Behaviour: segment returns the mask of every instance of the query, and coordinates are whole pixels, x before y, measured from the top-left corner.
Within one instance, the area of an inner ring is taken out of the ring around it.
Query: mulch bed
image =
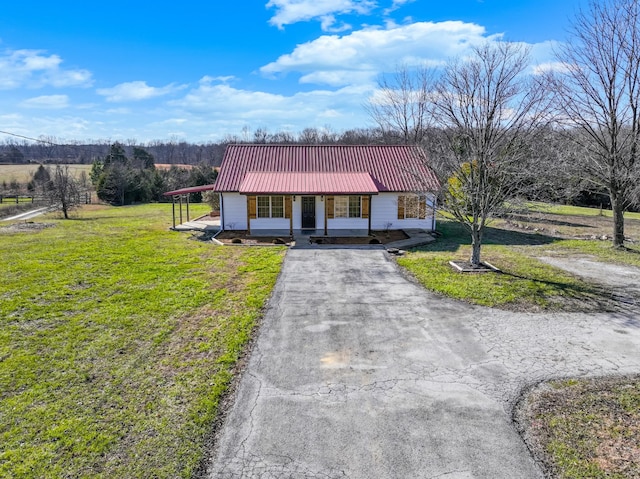
[[[464,273],[479,273],[500,272],[500,270],[491,264],[486,262],[482,263],[478,266],[472,266],[470,262],[462,261],[449,261],[449,263],[453,268],[459,272]]]
[[[404,231],[397,230],[387,232],[383,231],[373,231],[371,236],[357,237],[318,236],[316,235],[309,237],[312,242],[318,244],[339,244],[354,245],[377,244],[383,244],[408,238]],[[273,237],[265,236],[250,236],[246,230],[236,230],[234,231],[223,231],[215,238],[219,241],[225,244],[269,245],[276,244],[291,244],[292,238],[288,236]]]

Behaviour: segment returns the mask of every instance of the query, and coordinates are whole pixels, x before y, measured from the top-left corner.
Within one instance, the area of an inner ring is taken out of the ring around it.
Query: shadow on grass
[[[483,241],[483,245],[511,245],[515,246],[520,245],[541,245],[550,244],[558,241],[558,238],[539,233],[529,233],[490,227],[485,227]],[[415,249],[418,251],[451,252],[457,251],[461,246],[471,245],[471,238],[469,232],[460,224],[456,222],[448,220],[440,220],[436,230],[441,234],[435,243]]]
[[[501,271],[498,274],[519,280],[529,281],[551,287],[557,292],[556,294],[561,297],[565,305],[563,309],[570,311],[605,312],[618,312],[630,314],[638,311],[636,305],[615,300],[613,291],[603,286],[587,282],[582,282],[578,284],[539,278],[509,272]],[[634,319],[634,327],[638,327],[640,323]]]
[[[615,291],[602,285],[583,280],[579,282],[550,277],[543,273],[528,270],[526,256],[518,267],[519,272],[505,271],[490,274],[496,274],[505,278],[507,285],[512,278],[514,288],[522,288],[520,299],[531,307],[535,302],[535,295],[549,295],[551,309],[559,308],[566,311],[603,312],[616,312],[624,314],[637,314],[640,304],[640,300],[636,300],[631,303],[616,298]],[[545,234],[514,231],[491,227],[486,227],[483,245],[532,246],[551,244],[563,240]],[[471,245],[469,232],[460,224],[453,221],[440,221],[438,231],[441,235],[436,242],[416,249],[415,251],[439,253],[454,253],[462,247]],[[517,308],[523,305],[514,303],[510,306],[505,303],[506,309]],[[637,320],[633,320],[634,327],[637,327]],[[640,251],[631,250],[635,253],[640,253]],[[524,286],[516,286],[516,282],[520,284]]]
[[[626,245],[620,247],[620,251],[628,252],[629,253],[640,254],[640,249],[635,249],[639,247],[637,245],[636,248],[634,248],[630,247]]]

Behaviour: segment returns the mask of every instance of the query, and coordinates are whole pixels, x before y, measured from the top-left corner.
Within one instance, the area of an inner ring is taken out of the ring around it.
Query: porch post
[[[176,227],[176,223],[175,206],[175,196],[172,196],[172,211],[173,229],[177,228]]]
[[[187,194],[185,195],[186,199],[186,208],[187,222],[190,221],[189,206],[189,198],[190,194]]]
[[[249,196],[246,197],[247,207],[247,231],[249,236],[251,233],[251,229],[250,224],[251,218],[249,202]],[[256,207],[257,209],[257,205],[256,203]]]
[[[324,235],[328,237],[328,224],[327,220],[328,210],[327,204],[328,202],[328,198],[325,194],[324,203]]]
[[[183,222],[182,213],[182,195],[179,195],[179,201],[180,219],[180,224],[184,223]]]
[[[220,216],[219,214],[220,222],[220,230],[224,230],[224,210],[223,197],[222,193],[219,193],[219,206]]]
[[[369,196],[368,207],[368,235],[371,236],[372,232],[371,223],[372,219],[371,221],[372,206],[371,208],[372,200],[372,195],[367,195]]]

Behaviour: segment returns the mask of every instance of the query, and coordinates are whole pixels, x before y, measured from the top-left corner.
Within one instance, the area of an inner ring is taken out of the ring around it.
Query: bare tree
[[[640,7],[637,0],[591,0],[587,11],[580,11],[573,22],[570,41],[557,52],[558,59],[563,65],[563,69],[557,74],[555,84],[559,100],[558,104],[568,128],[572,128],[570,138],[574,140],[580,150],[580,160],[574,163],[574,171],[597,188],[604,188],[609,193],[613,214],[613,245],[621,248],[624,244],[624,210],[637,201],[639,184],[638,147],[640,131]]]
[[[421,67],[413,70],[406,66],[399,66],[393,75],[382,77],[378,85],[378,90],[369,101],[365,108],[371,117],[387,138],[399,137],[404,144],[420,144],[430,123],[429,106],[429,95],[434,83],[434,75],[431,70]]]
[[[549,120],[550,112],[548,94],[542,77],[528,74],[528,50],[520,44],[501,42],[488,42],[472,49],[472,56],[463,60],[451,60],[445,68],[433,94],[433,113],[441,130],[440,135],[431,137],[431,160],[442,185],[443,207],[470,232],[472,241],[471,266],[478,267],[481,263],[481,248],[484,230],[488,220],[503,209],[506,200],[522,192],[523,182],[523,170],[527,168],[534,137],[544,130],[541,126]]]
[[[57,165],[54,171],[50,182],[50,186],[47,192],[48,201],[52,206],[56,206],[60,208],[63,214],[65,219],[69,219],[69,210],[77,205],[79,191],[77,182],[70,170],[68,165]]]

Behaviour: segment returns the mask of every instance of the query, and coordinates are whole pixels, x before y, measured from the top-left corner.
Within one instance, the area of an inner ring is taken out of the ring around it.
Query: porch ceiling
[[[247,195],[272,194],[294,194],[345,195],[368,194],[378,194],[378,189],[370,174],[365,172],[306,172],[302,173],[296,172],[262,172],[254,171],[246,174],[239,188],[239,193]]]

